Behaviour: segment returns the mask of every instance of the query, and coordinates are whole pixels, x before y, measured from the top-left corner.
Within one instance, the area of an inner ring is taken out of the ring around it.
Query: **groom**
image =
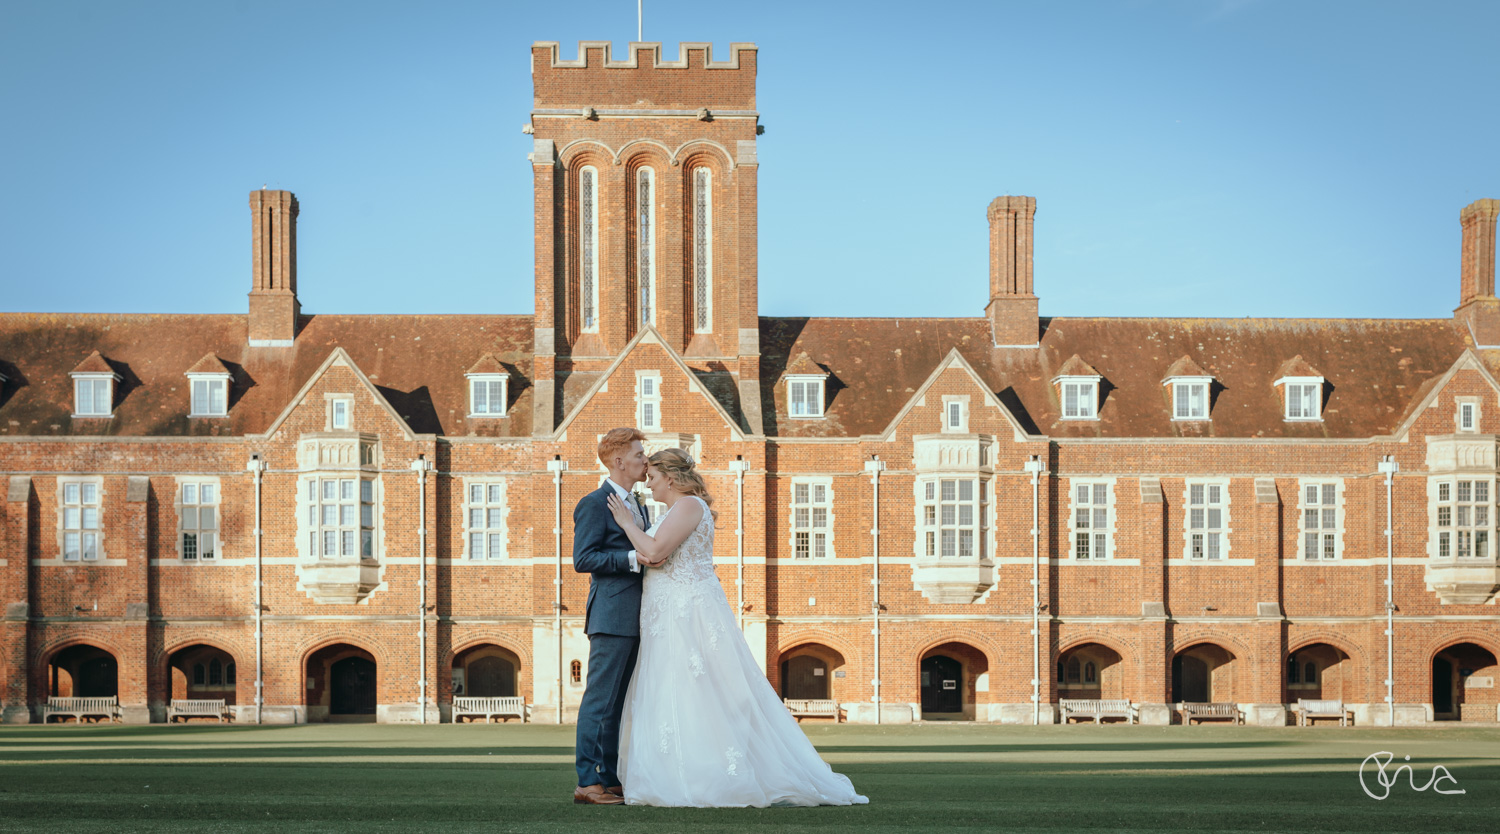
[[[644,434],[633,428],[615,428],[606,433],[598,445],[598,456],[610,475],[600,487],[580,500],[574,511],[574,566],[576,572],[592,574],[586,606],[585,631],[590,641],[587,684],[577,718],[576,765],[578,780],[573,802],[581,804],[612,805],[623,804],[623,788],[616,772],[621,718],[625,696],[638,653],[643,562],[638,561],[625,532],[614,522],[606,502],[609,494],[617,494],[630,506],[640,528],[649,526],[645,510],[630,489],[646,478],[647,462],[643,446]]]

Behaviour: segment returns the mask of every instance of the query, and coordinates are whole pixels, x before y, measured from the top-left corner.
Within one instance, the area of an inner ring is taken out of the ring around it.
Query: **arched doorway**
[[[1056,662],[1056,681],[1059,699],[1075,699],[1092,700],[1125,698],[1122,655],[1107,646],[1097,643],[1087,643],[1072,648],[1060,654]]]
[[[207,644],[193,644],[179,649],[170,655],[168,661],[168,700],[224,700],[227,706],[237,705],[238,670],[233,656],[221,649]]]
[[[1172,662],[1172,685],[1171,698],[1174,703],[1236,702],[1233,678],[1235,655],[1224,647],[1211,643],[1201,643],[1183,650],[1174,655]]]
[[[451,668],[450,689],[453,697],[515,697],[520,691],[519,680],[521,665],[519,658],[515,653],[494,644],[479,644],[455,655]]]
[[[1327,643],[1314,643],[1292,651],[1287,657],[1284,673],[1286,692],[1286,703],[1295,704],[1298,699],[1339,699],[1347,702],[1359,700],[1352,689],[1358,683],[1350,656],[1340,649]]]
[[[368,651],[349,644],[334,644],[320,649],[309,656],[306,665],[306,708],[308,722],[372,722],[376,720],[379,703],[378,669],[376,660]]]
[[[779,691],[784,700],[841,700],[839,681],[844,677],[845,659],[841,653],[825,645],[816,643],[806,643],[787,650],[782,653],[779,664]]]
[[[1442,721],[1497,721],[1497,702],[1496,678],[1500,673],[1495,654],[1483,647],[1471,642],[1455,643],[1439,651],[1432,660],[1432,688],[1434,719]]]
[[[976,713],[977,684],[982,677],[987,681],[988,659],[982,651],[965,643],[951,642],[930,648],[922,656],[919,669],[922,716],[923,720],[974,720]]]
[[[109,651],[90,645],[82,644],[68,647],[56,653],[49,662],[48,675],[49,696],[57,697],[105,697],[118,695],[118,662]]]

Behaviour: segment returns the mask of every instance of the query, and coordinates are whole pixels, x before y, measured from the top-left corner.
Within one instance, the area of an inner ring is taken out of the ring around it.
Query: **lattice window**
[[[792,485],[793,537],[793,558],[826,558],[832,556],[831,542],[832,534],[832,492],[830,484],[823,482],[796,481]]]
[[[1478,404],[1465,402],[1459,404],[1458,411],[1458,430],[1464,432],[1473,432],[1477,430],[1477,421]]]
[[[655,323],[654,310],[655,253],[654,194],[654,171],[649,168],[641,168],[638,173],[637,224],[637,279],[640,310],[640,322],[643,326]]]
[[[1302,488],[1302,509],[1303,557],[1307,560],[1327,560],[1339,558],[1341,552],[1341,523],[1339,517],[1339,485],[1335,483],[1305,483]]]
[[[579,217],[580,221],[580,306],[583,330],[591,332],[598,330],[598,285],[597,266],[598,240],[597,171],[587,166],[580,171]]]
[[[1222,559],[1225,550],[1227,490],[1220,484],[1190,483],[1188,487],[1187,525],[1188,529],[1188,557],[1194,559]]]
[[[482,375],[469,375],[470,384],[471,402],[470,417],[502,417],[506,415],[507,399],[507,375]]]
[[[788,389],[788,414],[792,417],[823,417],[824,395],[824,377],[789,377],[787,381]]]
[[[1187,381],[1173,383],[1174,420],[1208,420],[1209,386],[1208,381]]]
[[[1110,484],[1103,482],[1073,482],[1073,511],[1074,557],[1081,560],[1107,558],[1110,552],[1109,545],[1111,519]]]
[[[74,414],[80,416],[97,416],[106,417],[112,415],[113,379],[106,377],[88,377],[80,376],[75,378],[75,405]]]
[[[179,499],[180,551],[183,560],[213,560],[218,554],[218,508],[219,498],[217,483],[193,481],[181,483]]]
[[[374,558],[374,481],[362,478],[313,477],[307,480],[306,492],[309,555],[324,558]]]
[[[1286,401],[1285,420],[1315,420],[1320,419],[1322,385],[1315,382],[1287,382],[1286,387]]]
[[[693,173],[693,198],[694,218],[693,222],[694,296],[694,320],[696,332],[711,332],[712,258],[712,183],[711,171],[707,168],[696,168]]]
[[[1096,419],[1098,382],[1093,380],[1065,381],[1061,384],[1064,419]]]
[[[1462,558],[1487,558],[1490,554],[1492,512],[1491,497],[1491,482],[1487,480],[1459,480],[1438,482],[1437,526],[1438,556],[1444,558],[1455,556]]]
[[[984,555],[984,534],[983,509],[986,503],[986,483],[976,478],[936,478],[920,482],[921,496],[919,534],[922,538],[924,556],[938,558],[975,558]]]
[[[642,432],[661,432],[661,411],[662,401],[660,376],[655,372],[637,372],[637,412],[638,426]]]
[[[506,554],[506,507],[504,482],[468,483],[467,521],[469,552],[469,559],[495,559],[504,558]]]
[[[92,561],[100,558],[100,488],[96,482],[65,482],[62,486],[63,557],[67,561]]]

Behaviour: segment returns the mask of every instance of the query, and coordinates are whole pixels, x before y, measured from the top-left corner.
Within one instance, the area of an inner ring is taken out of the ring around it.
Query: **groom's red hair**
[[[625,454],[634,441],[645,441],[645,435],[639,430],[635,428],[615,428],[606,433],[601,439],[598,445],[598,459],[608,468],[611,464],[612,460],[615,456]]]

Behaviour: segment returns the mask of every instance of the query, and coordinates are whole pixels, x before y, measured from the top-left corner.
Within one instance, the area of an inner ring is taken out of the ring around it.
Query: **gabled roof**
[[[822,367],[811,360],[806,352],[800,352],[786,367],[783,376],[804,375],[828,376],[828,372]]]
[[[232,376],[231,371],[211,352],[205,355],[186,371],[187,375],[202,374],[218,374]]]
[[[1012,429],[1014,438],[1021,441],[1028,433],[1006,406],[995,396],[987,384],[964,357],[957,348],[952,348],[944,359],[932,372],[924,383],[915,391],[881,434],[884,439],[890,439],[898,427],[917,402],[924,398],[928,390],[947,370],[956,367],[967,373],[976,386],[983,394],[986,403],[998,409]]]
[[[1209,378],[1214,376],[1205,371],[1187,355],[1183,355],[1170,366],[1163,378],[1163,382],[1176,378],[1192,378],[1196,377]]]
[[[468,375],[480,375],[501,374],[508,375],[508,371],[503,366],[492,354],[486,353],[465,373]]]
[[[1441,393],[1446,386],[1460,371],[1469,370],[1477,372],[1489,385],[1493,391],[1500,392],[1500,382],[1493,371],[1472,348],[1466,348],[1460,356],[1441,374],[1429,380],[1420,388],[1399,424],[1391,434],[1403,440],[1417,419]]]
[[[114,368],[105,360],[98,350],[94,350],[79,364],[73,368],[70,374],[103,374],[116,375]]]
[[[387,415],[393,419],[408,440],[416,439],[417,435],[405,419],[392,406],[382,393],[358,367],[341,347],[336,347],[318,369],[310,376],[302,387],[270,425],[261,435],[271,436],[280,426],[304,401],[308,393],[319,380],[330,369],[337,366],[345,367],[352,372],[356,379]]]
[[[1054,376],[1053,381],[1063,377],[1100,377],[1099,372],[1082,359],[1077,353],[1067,360]]]
[[[1323,378],[1323,374],[1308,363],[1299,354],[1282,363],[1273,374],[1276,382],[1289,378]]]

